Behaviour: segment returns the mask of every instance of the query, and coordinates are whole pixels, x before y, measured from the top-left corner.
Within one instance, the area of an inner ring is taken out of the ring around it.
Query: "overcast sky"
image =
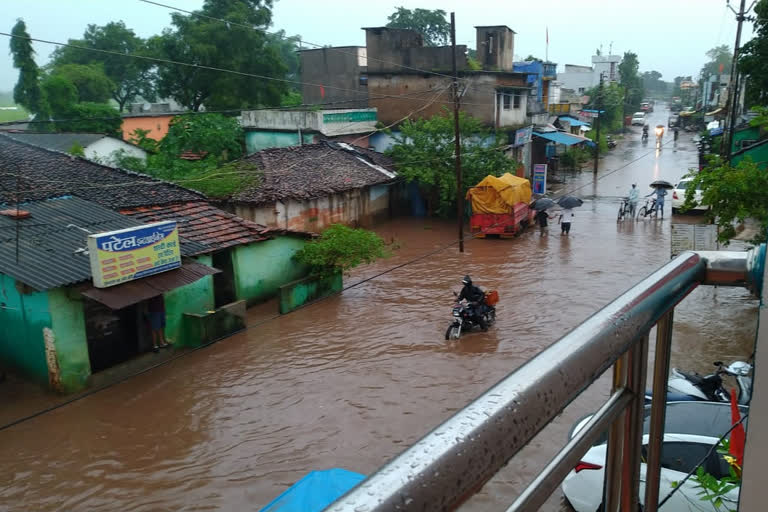
[[[366,2],[347,0],[275,0],[272,30],[283,29],[290,35],[298,34],[311,43],[337,45],[364,45],[364,33],[359,27],[382,26],[396,6],[442,9],[456,13],[458,43],[475,47],[474,25],[505,25],[516,31],[515,54],[524,57],[530,54],[544,58],[546,49],[546,30],[549,30],[549,59],[560,64],[576,64],[589,65],[596,48],[602,47],[605,54],[612,45],[612,53],[619,54],[631,50],[638,54],[641,71],[658,70],[668,82],[678,75],[696,75],[706,60],[705,51],[723,43],[732,48],[736,31],[735,16],[726,8],[726,0],[567,0],[532,1],[486,0],[455,1],[451,0],[407,0]],[[1,0],[2,32],[9,32],[17,18],[23,18],[32,37],[62,42],[82,35],[86,25],[122,20],[140,36],[147,37],[157,33],[170,24],[170,9],[130,0]],[[16,81],[18,72],[12,66],[7,37],[2,37],[4,51],[0,52],[0,91],[11,90]],[[203,0],[160,0],[160,2],[189,10],[200,8]],[[54,46],[39,43],[35,45],[39,64],[45,64]],[[752,36],[751,24],[746,22],[742,43]]]

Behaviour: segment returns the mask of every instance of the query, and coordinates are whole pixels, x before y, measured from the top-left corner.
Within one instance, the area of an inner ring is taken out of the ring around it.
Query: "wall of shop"
[[[165,293],[164,298],[166,313],[166,324],[165,333],[166,337],[178,346],[196,346],[199,340],[191,339],[184,330],[184,314],[203,314],[214,309],[215,305],[214,297],[213,276],[206,276],[195,282],[175,289]],[[205,265],[212,266],[212,258],[209,254],[195,258],[197,262]]]
[[[48,291],[48,301],[51,320],[51,331],[47,342],[55,347],[58,375],[53,375],[49,367],[49,381],[52,376],[58,383],[58,390],[66,392],[79,391],[85,387],[91,374],[91,368],[88,349],[84,313],[82,305],[82,296],[74,290],[65,288],[59,288]]]
[[[287,236],[279,236],[271,240],[238,246],[232,251],[236,296],[238,300],[245,300],[249,306],[274,297],[278,294],[280,286],[292,281],[305,277],[308,272],[306,267],[295,262],[291,257],[305,245],[305,239],[301,237]]]
[[[0,326],[0,362],[5,366],[15,369],[42,384],[48,384],[48,367],[46,361],[43,334],[43,329],[51,326],[47,292],[39,292],[21,293],[22,285],[9,276],[0,274]]]

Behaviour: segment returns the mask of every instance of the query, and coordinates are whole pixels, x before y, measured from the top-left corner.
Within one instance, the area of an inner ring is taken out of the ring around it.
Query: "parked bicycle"
[[[637,218],[645,218],[652,215],[658,215],[657,208],[657,202],[655,198],[651,198],[646,200],[645,204],[639,209],[637,214]]]
[[[620,206],[618,212],[617,222],[621,222],[625,217],[632,219],[632,214],[630,202],[628,197],[624,197]]]

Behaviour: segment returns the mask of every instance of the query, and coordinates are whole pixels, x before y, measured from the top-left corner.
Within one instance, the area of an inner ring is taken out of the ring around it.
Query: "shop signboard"
[[[517,130],[515,134],[515,141],[514,146],[520,146],[526,144],[530,142],[532,137],[533,125],[523,128]]]
[[[533,194],[546,194],[546,182],[547,164],[535,164],[533,172]]]
[[[181,267],[181,260],[177,226],[175,221],[166,221],[133,227],[121,230],[96,234],[88,236],[88,245],[93,283],[96,288],[105,288]]]
[[[674,258],[683,252],[691,250],[696,251],[713,251],[718,250],[717,235],[717,226],[709,224],[671,224],[671,257]]]

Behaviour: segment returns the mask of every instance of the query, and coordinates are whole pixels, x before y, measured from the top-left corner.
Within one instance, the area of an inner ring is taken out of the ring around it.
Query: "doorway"
[[[101,371],[133,358],[140,353],[140,342],[138,330],[138,324],[139,314],[138,305],[129,306],[119,310],[113,310],[98,302],[84,297],[83,303],[87,342],[92,374]]]
[[[234,271],[232,259],[232,254],[230,250],[216,252],[212,256],[212,266],[221,271],[213,276],[215,308],[217,308],[235,301],[236,299],[234,276]]]

